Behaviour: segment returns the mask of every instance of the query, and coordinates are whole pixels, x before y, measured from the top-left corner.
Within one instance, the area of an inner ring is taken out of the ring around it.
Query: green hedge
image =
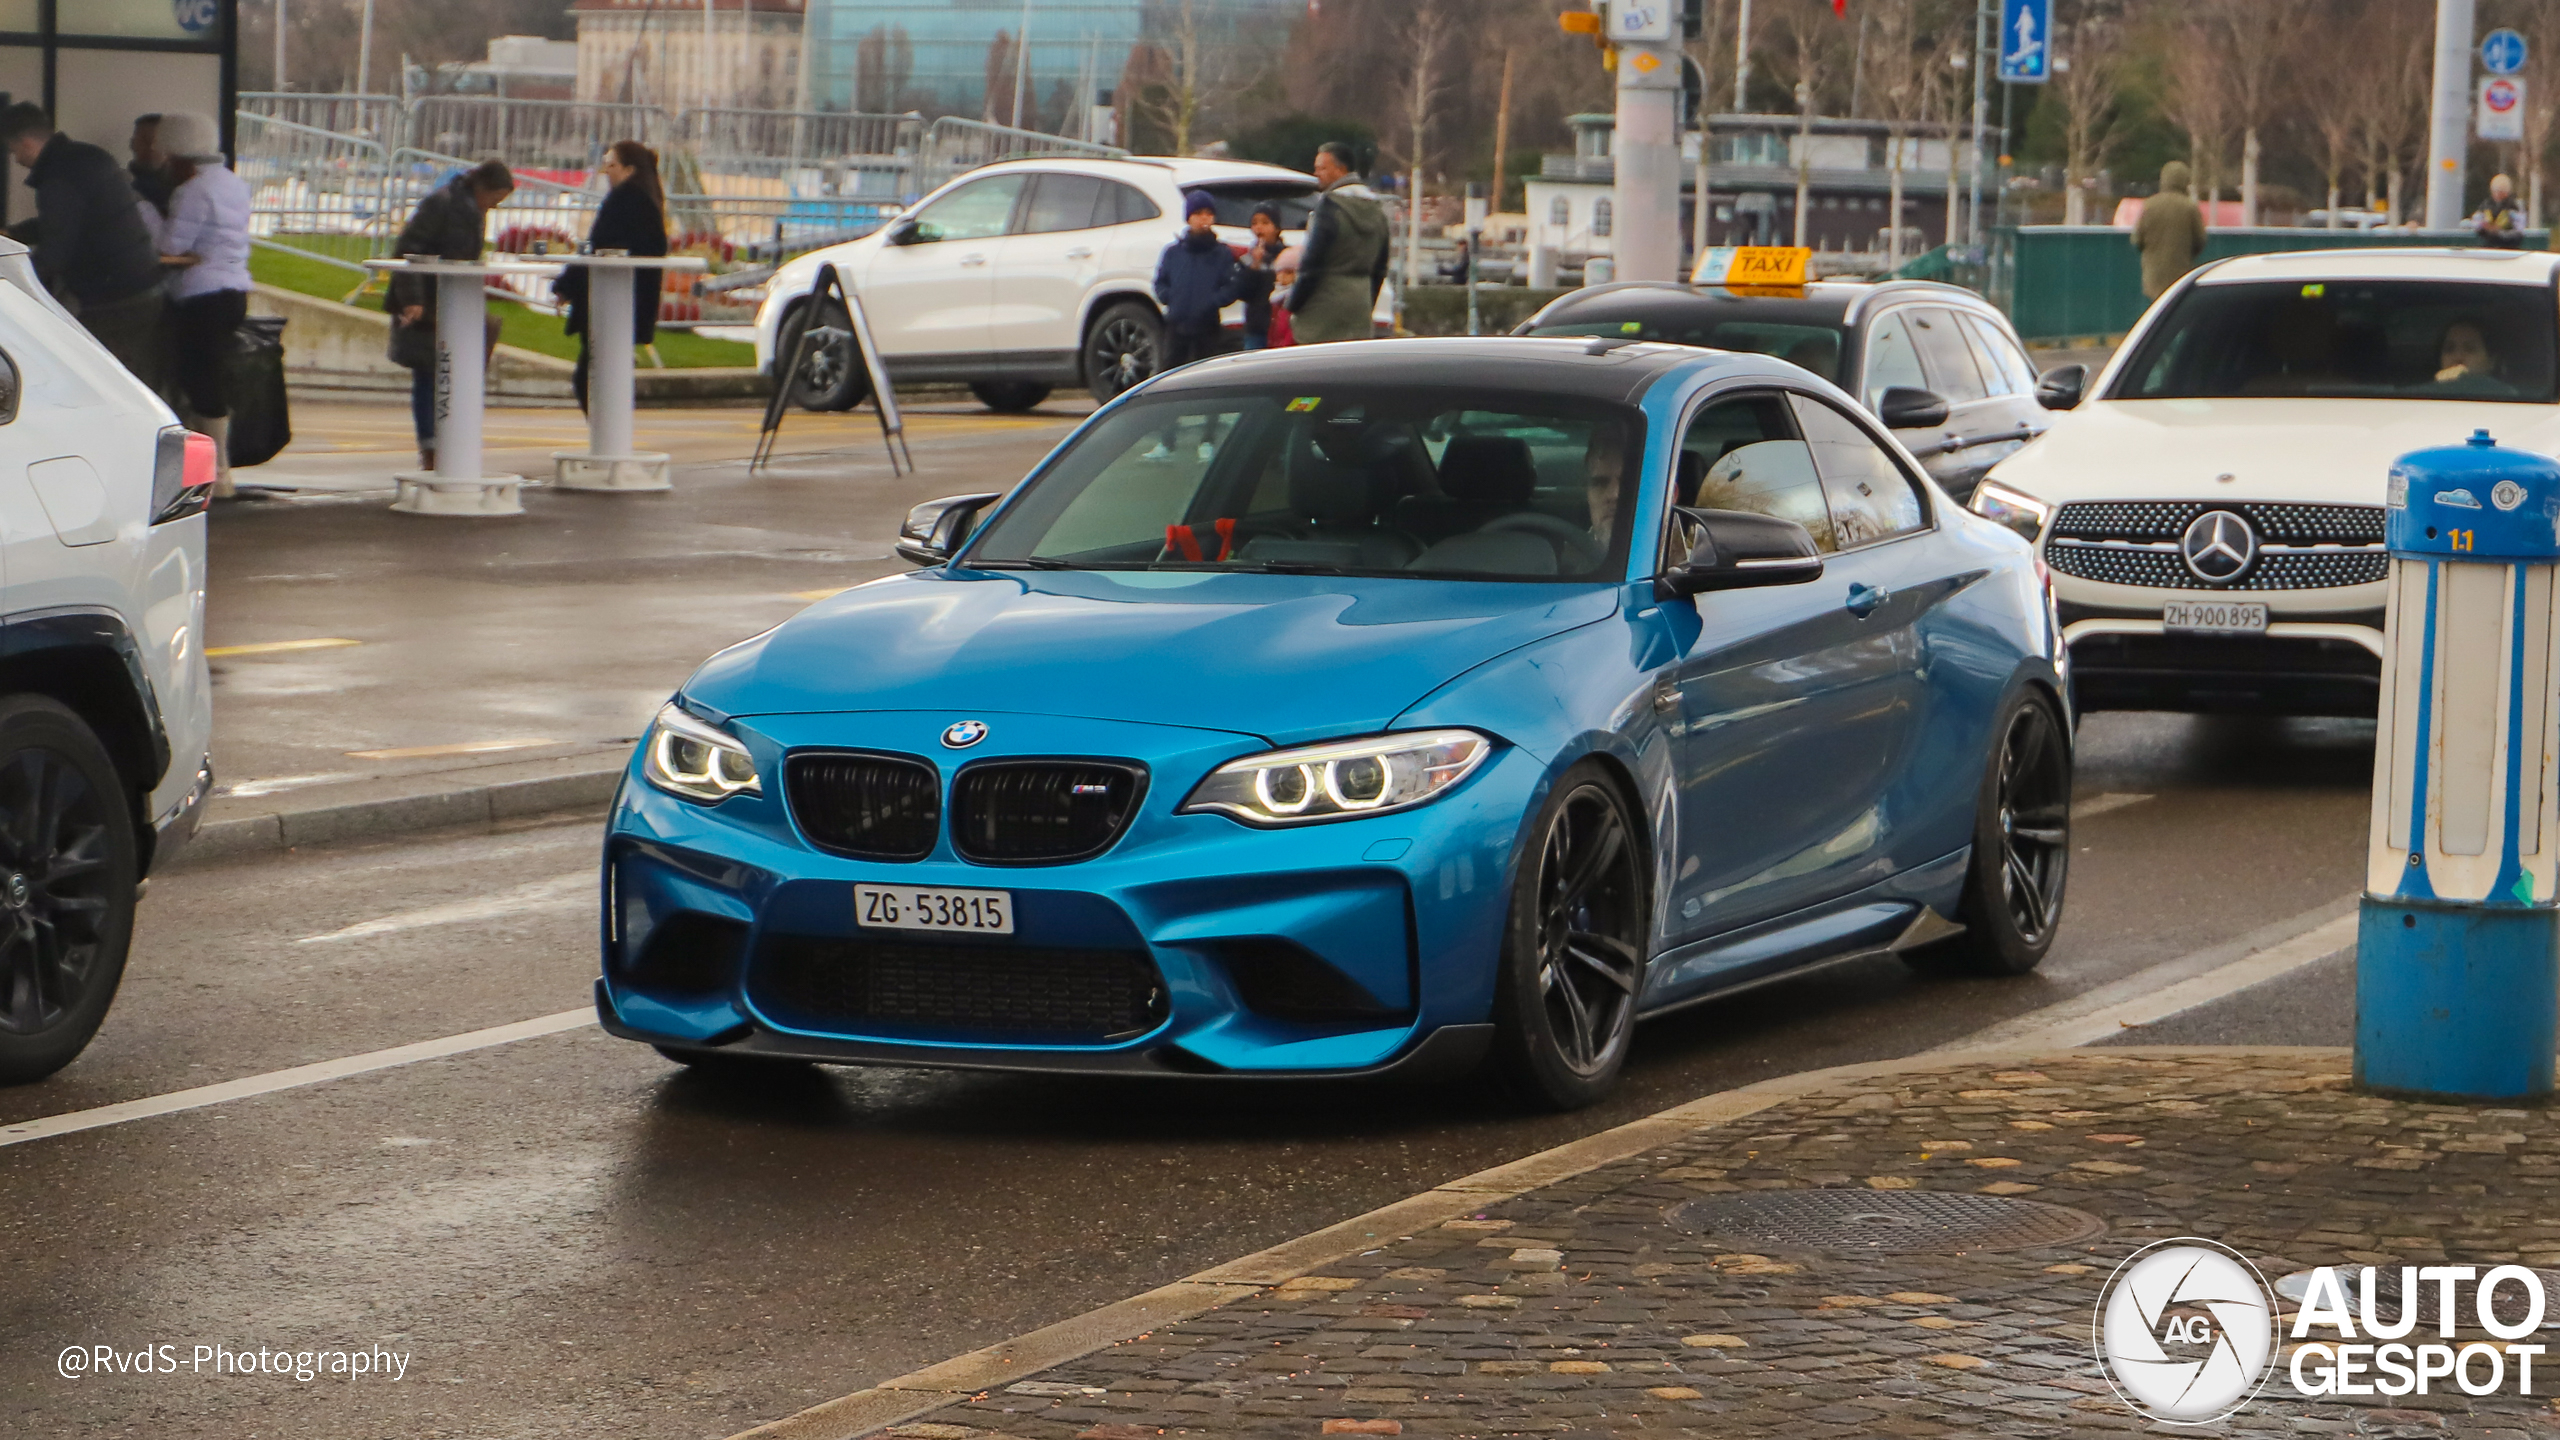
[[[1431,285],[1415,287],[1405,295],[1403,324],[1408,331],[1417,336],[1465,336],[1467,308],[1465,287],[1453,285]],[[1481,333],[1491,335],[1507,334],[1547,304],[1570,291],[1501,286],[1480,288],[1477,294]]]

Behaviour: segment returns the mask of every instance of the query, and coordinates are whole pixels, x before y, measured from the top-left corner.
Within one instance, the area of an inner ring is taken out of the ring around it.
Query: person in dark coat
[[[173,193],[180,181],[174,173],[173,158],[162,143],[160,131],[163,116],[157,112],[136,117],[128,143],[132,159],[126,170],[138,197],[164,218],[168,212]]]
[[[1297,344],[1314,344],[1366,339],[1374,336],[1373,308],[1385,280],[1390,246],[1387,217],[1379,197],[1352,170],[1352,150],[1335,140],[1320,147],[1311,171],[1325,187],[1307,227],[1301,270],[1289,300]]]
[[[141,217],[142,205],[125,173],[106,150],[57,133],[41,107],[23,101],[0,113],[0,145],[27,170],[26,182],[37,194],[33,259],[39,278],[77,314],[83,326],[137,377],[157,391],[162,378],[160,323],[164,306],[158,244]]]
[[[656,152],[638,141],[626,139],[609,146],[598,167],[610,185],[591,226],[587,249],[591,253],[621,252],[632,256],[663,257],[669,253],[665,200]],[[571,378],[580,410],[586,410],[590,368],[588,270],[572,265],[553,282],[553,294],[567,309],[565,333],[581,337],[580,355]],[[651,343],[660,308],[661,271],[633,271],[634,344]]]
[[[476,262],[484,250],[485,216],[513,193],[513,177],[504,164],[492,159],[462,173],[425,197],[393,242],[393,255]],[[424,469],[435,469],[435,298],[432,283],[425,275],[394,273],[384,303],[393,320],[388,349],[389,359],[412,370],[413,421]],[[499,322],[488,316],[484,345],[493,346]]]
[[[1215,233],[1215,202],[1207,193],[1194,191],[1186,197],[1186,228],[1162,253],[1155,279],[1155,294],[1164,312],[1165,350],[1157,373],[1164,373],[1214,354],[1219,340],[1221,310],[1247,295],[1254,282],[1233,251]]]

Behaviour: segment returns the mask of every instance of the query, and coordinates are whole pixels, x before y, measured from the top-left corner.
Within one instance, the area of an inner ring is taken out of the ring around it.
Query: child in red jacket
[[[1288,247],[1275,259],[1271,325],[1268,334],[1267,348],[1276,349],[1295,345],[1293,324],[1286,302],[1290,287],[1294,284],[1302,258],[1301,247]]]

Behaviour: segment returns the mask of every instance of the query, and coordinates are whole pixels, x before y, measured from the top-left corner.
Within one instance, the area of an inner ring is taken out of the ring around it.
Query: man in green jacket
[[[1319,150],[1311,171],[1325,187],[1307,229],[1300,274],[1288,301],[1295,341],[1299,345],[1374,338],[1373,308],[1386,274],[1389,246],[1388,222],[1380,199],[1351,171],[1352,150],[1341,142],[1326,142]]]
[[[2156,299],[2195,266],[2207,234],[2200,207],[2190,195],[2191,169],[2184,162],[2172,161],[2163,166],[2158,193],[2146,200],[2130,239],[2142,258],[2142,288],[2147,298]]]

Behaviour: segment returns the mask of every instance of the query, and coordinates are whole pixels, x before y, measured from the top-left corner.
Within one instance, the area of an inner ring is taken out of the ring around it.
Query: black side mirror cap
[[[1674,515],[1692,543],[1688,559],[1655,577],[1656,598],[1677,599],[1714,591],[1798,584],[1818,579],[1824,572],[1824,561],[1812,536],[1802,525],[1781,518],[1748,512],[1675,507]]]
[[[899,556],[919,566],[929,567],[945,564],[970,536],[980,515],[1002,497],[999,493],[986,493],[947,497],[925,502],[910,509],[894,548]]]
[[[885,237],[887,244],[901,246],[917,243],[920,237],[918,223],[911,215],[891,221]]]
[[[2076,409],[2083,399],[2088,378],[2088,366],[2076,363],[2056,367],[2039,375],[2034,395],[2040,406],[2048,410],[2065,411]]]
[[[1943,397],[1924,389],[1896,386],[1887,389],[1880,398],[1878,406],[1879,417],[1888,428],[1897,430],[1937,428],[1946,424],[1950,414],[1950,405]]]

